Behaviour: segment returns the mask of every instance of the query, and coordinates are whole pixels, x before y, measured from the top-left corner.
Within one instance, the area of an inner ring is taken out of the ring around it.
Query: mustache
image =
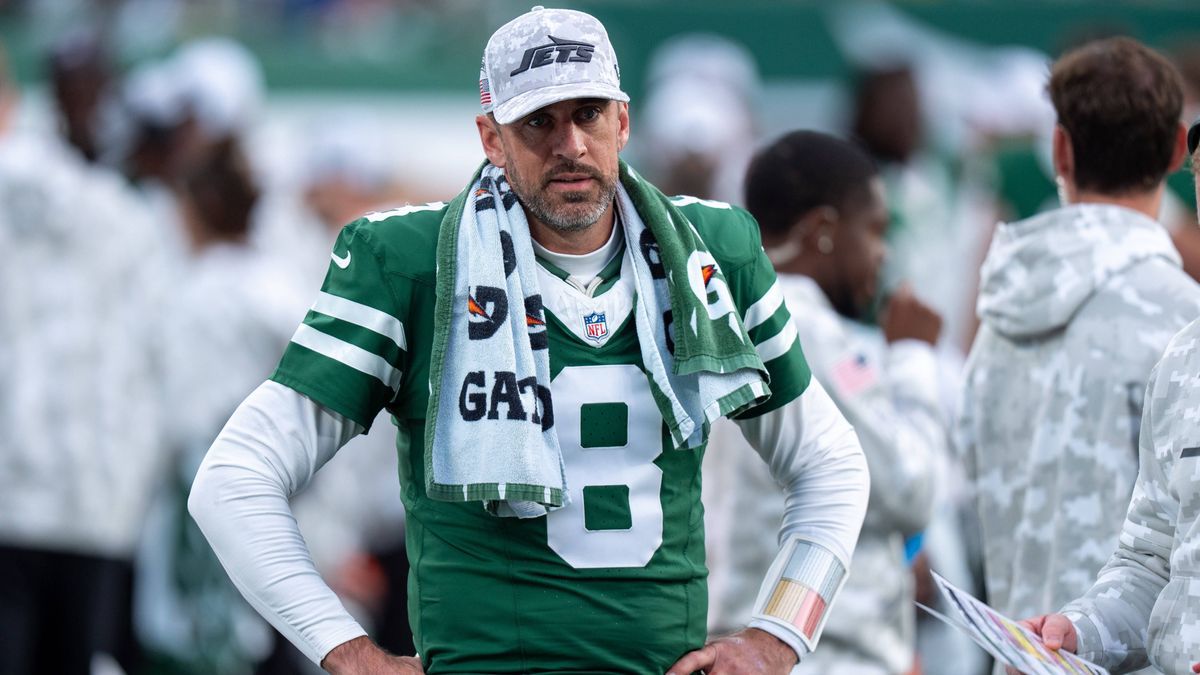
[[[597,169],[585,164],[568,160],[556,165],[554,168],[547,172],[543,181],[543,187],[548,186],[550,182],[562,175],[567,174],[583,174],[603,184],[607,182],[606,177]]]

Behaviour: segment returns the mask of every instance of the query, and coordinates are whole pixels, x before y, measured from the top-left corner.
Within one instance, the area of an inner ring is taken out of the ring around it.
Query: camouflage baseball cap
[[[620,89],[620,75],[616,57],[604,27],[597,19],[583,12],[561,9],[546,9],[537,5],[529,12],[505,24],[492,35],[485,48],[479,83],[482,110],[493,113],[498,123],[508,124],[538,109],[563,100],[582,98],[600,98],[628,102],[630,97]]]

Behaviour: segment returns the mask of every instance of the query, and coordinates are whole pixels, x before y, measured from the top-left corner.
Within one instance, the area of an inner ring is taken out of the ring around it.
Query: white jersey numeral
[[[568,485],[572,496],[571,504],[547,515],[547,534],[549,547],[574,568],[644,567],[662,544],[663,514],[661,501],[662,471],[653,461],[662,453],[662,420],[645,375],[636,365],[620,365],[565,367],[552,382],[556,422]],[[587,529],[585,500],[588,487],[620,490],[627,487],[630,523],[627,529]],[[623,406],[628,421],[624,432],[610,427],[603,429],[603,437],[624,439],[624,445],[584,447],[583,416],[587,404]]]

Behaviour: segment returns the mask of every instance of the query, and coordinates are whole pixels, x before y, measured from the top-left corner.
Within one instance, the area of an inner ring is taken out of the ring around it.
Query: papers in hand
[[[961,630],[999,661],[1029,675],[1109,675],[1106,670],[1065,651],[1053,651],[1046,647],[1038,636],[951,584],[936,573],[932,573],[934,580],[955,617],[951,618],[922,605],[917,604],[932,616]]]

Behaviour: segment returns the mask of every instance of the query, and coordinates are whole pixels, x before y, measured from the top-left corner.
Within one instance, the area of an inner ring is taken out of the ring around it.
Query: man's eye
[[[535,115],[528,119],[526,123],[529,127],[540,128],[545,126],[549,123],[548,116],[544,115]]]
[[[600,108],[595,106],[589,106],[580,110],[577,117],[582,121],[593,121],[599,118],[601,113]]]

